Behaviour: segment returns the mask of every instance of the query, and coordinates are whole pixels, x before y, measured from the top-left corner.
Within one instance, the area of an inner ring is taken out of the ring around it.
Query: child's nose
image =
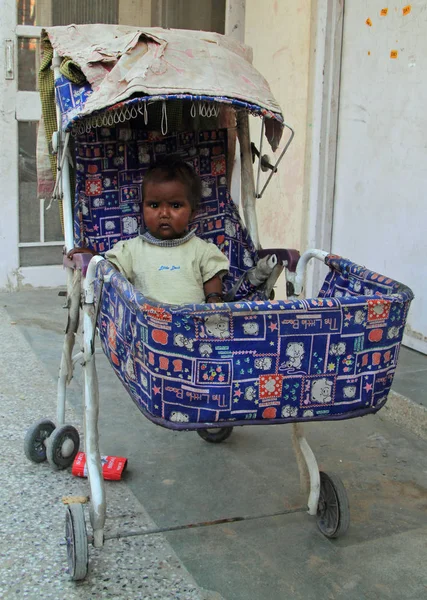
[[[168,217],[170,213],[169,206],[167,205],[161,205],[160,212],[161,217]]]

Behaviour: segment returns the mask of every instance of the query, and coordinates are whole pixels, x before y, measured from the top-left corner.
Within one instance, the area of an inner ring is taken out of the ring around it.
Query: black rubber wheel
[[[45,461],[47,457],[46,454],[46,447],[45,442],[50,436],[55,429],[54,423],[49,420],[45,419],[39,421],[32,426],[27,432],[24,439],[24,451],[27,458],[35,463],[40,463]]]
[[[66,511],[65,530],[65,536],[67,548],[67,557],[69,573],[72,580],[77,581],[84,579],[88,571],[88,543],[85,519],[84,515],[83,504],[69,504]]]
[[[80,439],[78,431],[72,426],[68,425],[64,425],[56,429],[50,436],[46,445],[46,451],[47,459],[51,467],[56,470],[66,468],[71,466],[79,449]]]
[[[213,443],[220,443],[224,441],[229,438],[233,431],[233,427],[226,427],[222,428],[200,429],[196,430],[198,435],[203,439],[208,442]]]
[[[317,525],[322,534],[329,538],[336,538],[343,535],[347,532],[350,522],[350,514],[349,503],[346,491],[341,479],[335,474],[327,474],[320,471],[320,493],[317,514]]]

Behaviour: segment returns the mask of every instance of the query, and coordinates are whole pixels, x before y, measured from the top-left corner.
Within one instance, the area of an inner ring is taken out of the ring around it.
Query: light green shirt
[[[148,298],[159,302],[172,304],[203,303],[205,298],[203,284],[216,275],[222,276],[229,270],[229,262],[222,252],[212,243],[208,243],[195,236],[184,243],[173,247],[165,247],[152,244],[139,236],[132,239],[118,242],[112,249],[106,252],[105,257],[138,289]]]

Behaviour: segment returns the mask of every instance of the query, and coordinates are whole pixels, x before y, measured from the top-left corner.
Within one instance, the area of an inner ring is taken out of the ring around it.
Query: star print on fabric
[[[268,327],[272,333],[275,330],[277,330],[277,323],[271,323]]]
[[[153,386],[153,390],[154,394],[160,394],[161,390],[161,388],[157,386]]]
[[[366,384],[363,389],[367,392],[373,391],[372,390],[372,386],[373,388],[372,384],[366,383]]]
[[[348,322],[349,321],[352,319],[352,315],[349,313],[345,313],[345,318]]]
[[[327,368],[329,372],[330,371],[334,371],[335,369],[335,364],[331,362],[332,363],[329,363]]]
[[[240,396],[241,396],[243,392],[239,389],[238,389],[233,393],[240,398]]]

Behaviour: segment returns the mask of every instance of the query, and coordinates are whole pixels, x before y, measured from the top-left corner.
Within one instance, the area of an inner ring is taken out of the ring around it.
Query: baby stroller
[[[86,577],[88,566],[88,538],[95,547],[103,546],[106,502],[98,440],[98,386],[95,363],[95,336],[98,331],[102,347],[114,371],[141,412],[154,423],[174,430],[195,430],[206,441],[217,444],[229,438],[235,426],[292,423],[294,445],[302,480],[309,480],[308,509],[323,534],[331,538],[344,534],[349,526],[349,503],[340,478],[320,472],[301,428],[304,421],[341,420],[377,412],[385,403],[393,379],[412,291],[400,283],[319,249],[306,252],[301,258],[296,250],[262,249],[258,236],[255,202],[263,193],[294,136],[263,78],[252,66],[248,47],[214,33],[101,25],[52,27],[43,32],[44,66],[53,62],[59,130],[54,137],[58,174],[54,194],[63,203],[65,252],[76,246],[91,248],[102,254],[119,240],[136,236],[141,226],[141,184],[148,165],[167,154],[178,154],[193,166],[203,180],[202,206],[193,223],[200,237],[217,245],[230,259],[230,271],[223,284],[228,301],[223,304],[170,305],[153,302],[136,289],[101,256],[75,255],[72,260],[66,258],[68,319],[59,375],[57,423],[43,419],[28,431],[25,442],[26,456],[37,463],[47,459],[54,469],[71,465],[80,446],[78,430],[65,423],[65,395],[76,361],[83,357],[85,398],[84,403],[84,439],[91,496],[90,517],[93,533],[88,537],[82,504],[68,504],[66,515],[66,536],[70,575],[75,581]],[[312,258],[323,260],[330,270],[316,298],[300,299],[306,264]],[[262,153],[264,135],[275,152],[285,129],[290,134],[276,165],[271,165]],[[248,114],[262,118],[259,151],[249,140]],[[240,149],[241,215],[229,191],[239,189],[235,168],[236,144]],[[288,300],[274,300],[273,286],[284,269]],[[73,355],[81,307],[83,314],[83,348]],[[258,161],[255,185],[252,167],[255,157]],[[44,105],[45,122],[52,109]]]

